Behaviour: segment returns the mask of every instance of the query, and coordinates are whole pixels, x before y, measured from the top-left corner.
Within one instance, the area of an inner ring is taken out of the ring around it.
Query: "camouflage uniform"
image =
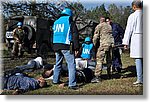
[[[105,22],[101,23],[98,25],[97,26],[95,29],[94,35],[93,38],[93,42],[95,46],[99,41],[100,45],[97,51],[96,57],[97,63],[95,71],[95,76],[97,77],[101,76],[102,70],[102,66],[104,62],[105,56],[106,58],[107,69],[108,73],[107,71],[108,75],[110,72],[110,68],[112,63],[111,58],[111,48],[114,43],[114,39],[112,35],[112,29],[110,25]]]
[[[13,30],[13,36],[15,41],[14,42],[12,52],[12,56],[16,55],[21,56],[21,52],[22,48],[23,40],[25,36],[25,33],[23,29],[21,28],[17,28]]]

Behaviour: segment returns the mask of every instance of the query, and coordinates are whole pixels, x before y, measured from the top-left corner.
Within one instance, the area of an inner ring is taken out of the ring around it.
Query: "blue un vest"
[[[86,43],[82,44],[82,50],[81,57],[85,59],[91,59],[92,55],[93,44],[92,43],[90,44],[84,44]]]
[[[70,45],[70,41],[72,40],[72,35],[70,29],[70,24],[69,20],[70,16],[63,16],[59,18],[59,19],[54,22],[53,29],[53,43],[57,43]]]

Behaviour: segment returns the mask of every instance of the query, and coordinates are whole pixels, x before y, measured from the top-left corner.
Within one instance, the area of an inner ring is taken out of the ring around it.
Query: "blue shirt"
[[[92,44],[88,44],[84,43],[83,45],[82,43],[82,50],[81,57],[85,59],[91,59],[91,58],[93,54],[93,44],[91,43]]]
[[[7,82],[3,84],[6,84],[3,86],[7,86],[5,88],[9,90],[20,89],[25,90],[23,91],[32,90],[39,88],[39,85],[38,80],[37,80],[33,78],[28,77],[22,74],[18,75],[13,75],[6,79],[4,80],[8,80],[4,82]]]

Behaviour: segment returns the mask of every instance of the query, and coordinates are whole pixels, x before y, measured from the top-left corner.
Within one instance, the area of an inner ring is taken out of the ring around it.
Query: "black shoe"
[[[69,90],[70,89],[76,90],[80,88],[77,86],[69,86]]]

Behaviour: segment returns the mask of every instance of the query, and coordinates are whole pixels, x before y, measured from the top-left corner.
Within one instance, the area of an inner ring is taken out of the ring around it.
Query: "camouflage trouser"
[[[106,58],[107,72],[107,74],[110,74],[110,70],[112,62],[111,52],[111,48],[109,46],[107,47],[101,47],[101,45],[98,49],[96,57],[97,63],[95,70],[95,76],[97,77],[101,76],[102,72],[102,70],[105,59]]]
[[[21,54],[22,46],[23,45],[17,42],[14,42],[12,52],[12,56],[18,55],[19,57]]]

